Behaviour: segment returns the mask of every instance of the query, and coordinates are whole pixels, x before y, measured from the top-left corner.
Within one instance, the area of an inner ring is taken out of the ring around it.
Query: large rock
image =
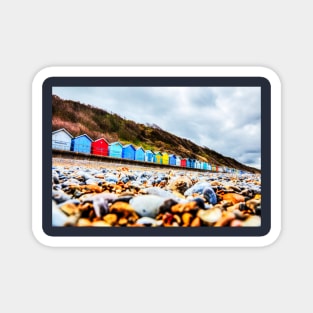
[[[164,203],[164,198],[159,196],[153,195],[141,195],[131,199],[129,203],[134,209],[137,214],[141,216],[145,216],[154,218],[155,217],[159,214],[160,210],[160,206]]]

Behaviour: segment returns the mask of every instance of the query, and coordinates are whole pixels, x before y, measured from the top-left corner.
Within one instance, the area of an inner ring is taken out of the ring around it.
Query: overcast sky
[[[244,164],[261,169],[261,139],[260,135],[261,127],[261,104],[260,87],[53,87],[53,94],[63,99],[72,100],[104,109],[136,122],[156,124],[163,129],[180,137],[188,139],[201,146],[205,146],[225,156],[231,157]]]

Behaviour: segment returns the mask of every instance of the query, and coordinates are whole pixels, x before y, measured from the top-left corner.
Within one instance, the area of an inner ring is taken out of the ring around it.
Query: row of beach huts
[[[112,157],[145,162],[150,162],[160,164],[164,164],[182,167],[200,169],[228,173],[243,173],[243,171],[239,171],[235,169],[223,166],[214,165],[209,163],[190,158],[181,158],[180,156],[158,151],[145,150],[141,147],[135,147],[134,145],[130,144],[123,145],[119,142],[108,143],[104,138],[101,138],[93,141],[87,134],[83,134],[74,138],[64,127],[60,129],[52,132],[52,149],[70,151],[96,155]]]

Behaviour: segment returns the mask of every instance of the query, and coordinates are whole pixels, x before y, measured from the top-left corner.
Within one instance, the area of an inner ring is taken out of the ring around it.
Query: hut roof
[[[82,137],[87,137],[87,139],[90,139],[88,140],[93,141],[87,134],[83,134],[78,136],[77,136],[73,139],[76,139]]]
[[[55,134],[62,131],[66,133],[72,138],[74,137],[64,128],[60,128],[62,129],[59,129],[55,131],[52,132],[52,134]]]
[[[131,147],[135,150],[137,149],[133,146],[135,145],[129,144],[125,144],[127,145],[123,145],[123,148]]]
[[[141,150],[145,152],[145,150],[141,147],[136,148],[136,152],[138,150]]]
[[[109,144],[110,146],[113,145],[121,145],[119,146],[123,147],[121,143],[117,141],[118,142],[113,142]]]
[[[109,142],[104,138],[102,138],[104,137],[100,138],[94,141],[95,142],[99,142],[97,141],[103,140],[107,143]]]

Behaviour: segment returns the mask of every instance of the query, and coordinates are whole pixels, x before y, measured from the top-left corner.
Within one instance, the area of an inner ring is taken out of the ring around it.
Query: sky
[[[234,158],[241,163],[260,169],[261,165],[261,87],[53,87],[53,94],[65,100],[71,100],[90,105],[115,113],[124,118],[143,124],[156,124],[164,130],[183,138],[188,139],[201,146],[205,146],[225,156]]]

